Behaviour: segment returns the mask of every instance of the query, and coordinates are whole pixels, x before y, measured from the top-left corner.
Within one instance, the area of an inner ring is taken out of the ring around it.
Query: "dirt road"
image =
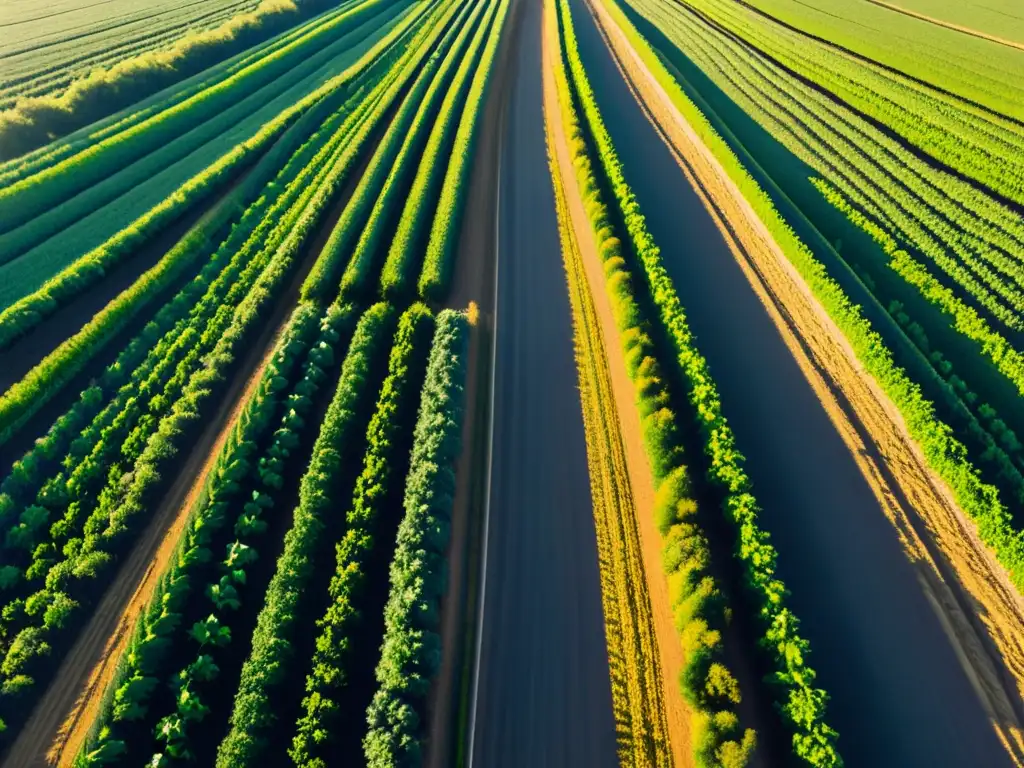
[[[1011,764],[990,722],[991,712],[982,702],[972,664],[933,602],[935,598],[889,517],[892,505],[912,514],[905,497],[886,504],[878,496],[879,481],[866,478],[862,456],[852,450],[830,416],[826,400],[808,377],[763,299],[753,287],[714,219],[623,80],[582,0],[572,0],[582,55],[607,122],[652,233],[664,251],[667,265],[721,392],[723,406],[736,433],[764,510],[762,519],[780,553],[781,574],[793,591],[792,606],[803,619],[821,684],[833,694],[829,718],[841,734],[840,748],[850,766],[998,766]]]
[[[589,478],[573,348],[570,308],[560,254],[560,244],[546,153],[542,108],[541,7],[539,0],[525,0],[521,29],[511,63],[514,68],[499,180],[500,189],[493,451],[478,680],[471,715],[472,765],[481,768],[618,765]]]

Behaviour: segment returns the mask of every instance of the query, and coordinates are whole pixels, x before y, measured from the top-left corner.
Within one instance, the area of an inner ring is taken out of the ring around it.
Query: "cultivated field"
[[[0,116],[0,552],[0,766],[453,766],[1024,766],[1024,305],[1024,46],[1012,3],[924,0],[362,0],[61,3],[44,12],[19,0],[1,11],[0,106],[28,95]]]

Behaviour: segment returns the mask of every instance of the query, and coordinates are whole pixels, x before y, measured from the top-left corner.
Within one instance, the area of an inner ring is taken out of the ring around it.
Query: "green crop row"
[[[295,60],[286,72],[264,84],[256,93],[248,94],[210,115],[205,115],[185,133],[174,136],[139,158],[126,157],[118,168],[71,198],[57,203],[11,231],[0,235],[0,264],[7,264],[25,255],[39,263],[33,270],[22,263],[4,270],[22,280],[39,275],[49,276],[159,203],[187,180],[260,130],[264,124],[319,85],[319,78],[309,79],[326,63],[337,57],[338,50],[359,51],[387,33],[393,16],[402,18],[398,8],[386,7],[371,18],[354,20],[359,23],[351,29],[339,28],[337,41],[324,40],[321,48]],[[89,244],[85,246],[63,240],[47,241],[68,228]]]
[[[996,488],[982,480],[965,447],[947,424],[937,417],[934,404],[923,395],[921,388],[894,360],[882,338],[862,312],[780,214],[770,196],[671,75],[662,61],[613,0],[602,0],[639,54],[684,116],[716,157],[763,221],[785,254],[852,346],[860,362],[897,406],[906,423],[912,438],[920,444],[928,463],[952,489],[958,504],[976,523],[982,539],[994,552],[1018,589],[1024,590],[1024,532],[1014,526],[1011,513],[1002,501]]]
[[[370,408],[394,319],[394,312],[383,302],[368,309],[358,323],[333,397],[320,427],[309,467],[300,483],[299,501],[253,634],[250,654],[243,666],[230,720],[230,729],[218,749],[216,765],[226,768],[260,765],[268,733],[275,720],[273,696],[285,682],[293,663],[294,650],[306,591],[316,569],[322,566],[317,555],[322,553],[321,536],[332,524],[333,509],[340,501],[339,477],[359,442],[360,434],[368,420],[362,417]]]
[[[210,546],[230,522],[229,513],[242,502],[243,483],[255,470],[258,451],[282,409],[287,388],[316,334],[319,313],[315,305],[303,304],[294,311],[275,353],[225,443],[194,507],[177,552],[136,625],[132,638],[121,659],[114,679],[108,687],[109,697],[93,725],[91,735],[76,761],[76,767],[111,764],[126,751],[124,725],[147,718],[150,699],[160,682],[177,638],[185,607],[195,591],[194,575],[211,556]],[[352,314],[341,312],[329,317],[320,335],[322,341],[327,330],[337,330]],[[256,496],[244,506],[264,509],[263,498]],[[310,362],[306,360],[304,380],[311,376]]]
[[[156,35],[154,42],[144,41],[145,51],[136,45],[126,46],[117,39],[115,53],[89,58],[89,72],[82,72],[81,51],[76,58],[75,75],[61,67],[55,73],[52,66],[37,70],[31,81],[22,84],[20,89],[29,90],[32,96],[19,98],[13,109],[0,112],[0,143],[4,148],[2,156],[11,157],[35,148],[56,136],[61,136],[140,100],[251,46],[255,46],[313,14],[314,3],[302,4],[264,2],[250,12],[238,14],[235,8],[213,17],[221,22],[214,28],[206,28],[211,19],[204,19],[204,29],[191,29],[168,45]],[[69,85],[58,93],[40,94],[32,86],[44,80],[53,81],[58,74],[73,77]]]
[[[271,152],[274,158],[285,156],[287,149],[299,142],[338,106],[337,97],[345,98],[354,82],[370,73],[384,74],[407,47],[402,44],[422,22],[429,3],[420,6],[374,46],[354,65],[269,122],[254,136],[217,161],[135,222],[46,282],[42,287],[0,312],[0,349],[37,326],[45,318],[97,283],[114,267],[130,257],[159,232],[214,194],[247,164],[267,150],[303,115],[314,112],[281,143],[291,145]],[[232,193],[216,215],[171,252],[137,284],[132,300],[127,297],[105,317],[105,327],[111,326],[143,297],[151,297],[158,288],[170,282],[169,272],[176,273],[202,256],[197,250],[225,224],[235,205],[243,205],[260,186],[261,173],[256,173],[255,180]],[[275,159],[258,165],[257,169],[270,174],[276,169]],[[92,343],[110,334],[96,333]]]
[[[380,284],[384,296],[398,299],[410,295],[414,270],[418,270],[418,260],[424,246],[425,231],[435,210],[443,177],[443,170],[449,159],[458,116],[463,110],[473,73],[476,69],[484,43],[493,24],[499,5],[488,4],[485,17],[475,32],[469,48],[461,61],[443,102],[424,149],[384,264]]]
[[[693,493],[682,440],[665,371],[651,337],[651,320],[645,316],[609,206],[604,202],[596,168],[590,156],[562,55],[556,61],[554,74],[567,146],[577,175],[577,184],[598,244],[604,275],[629,375],[635,388],[644,444],[657,490],[655,516],[664,544],[662,565],[672,587],[672,607],[683,644],[684,664],[679,682],[684,697],[694,711],[690,740],[698,766],[745,766],[756,742],[756,732],[742,728],[737,711],[742,692],[725,662],[724,630],[726,619],[723,595],[711,569],[709,542],[697,519],[698,507]],[[547,11],[553,16],[547,26],[553,50],[563,50],[555,19],[555,3],[550,3]]]
[[[981,189],[923,161],[849,106],[818,91],[759,52],[717,29],[711,22],[659,0],[638,0],[637,4],[694,61],[716,86],[803,164],[788,181],[810,205],[828,208],[827,202],[806,189],[807,166],[845,194],[860,211],[914,251],[994,319],[1015,331],[1024,328],[1020,316],[1024,308],[1024,221]],[[770,146],[758,139],[762,152]]]
[[[809,766],[839,766],[843,763],[835,745],[837,734],[825,721],[826,692],[814,687],[815,673],[809,664],[809,644],[799,633],[799,622],[786,605],[786,590],[776,573],[777,554],[758,522],[758,508],[732,432],[722,413],[716,386],[694,341],[677,294],[622,171],[622,167],[601,116],[578,51],[567,1],[559,0],[563,50],[567,60],[574,92],[581,106],[590,139],[594,142],[603,174],[628,233],[629,252],[635,257],[646,296],[639,298],[619,242],[609,224],[607,208],[596,221],[605,268],[619,326],[625,330],[627,363],[643,394],[658,394],[665,386],[657,372],[644,367],[643,357],[655,360],[656,348],[641,326],[642,306],[649,297],[658,316],[652,319],[663,331],[686,387],[693,418],[700,428],[709,465],[708,478],[723,496],[724,515],[734,527],[738,544],[736,554],[755,605],[755,618],[764,633],[761,642],[769,657],[778,703],[790,733],[794,755]],[[686,581],[689,558],[702,556],[688,524],[693,512],[685,475],[670,472],[679,459],[667,451],[679,443],[670,434],[677,429],[664,394],[649,405],[644,424],[645,443],[665,448],[649,452],[656,477],[663,478],[659,490],[659,526],[671,533],[666,565],[680,568],[679,580]],[[719,686],[718,663],[698,645],[689,655],[683,683],[700,709],[706,712],[732,704],[735,680]],[[698,757],[708,765],[734,755],[739,759],[745,745],[722,741],[737,733],[736,713],[723,709],[729,727],[718,733],[717,711],[706,719],[710,733],[697,738]],[[689,584],[697,606],[714,600],[713,581],[694,578]],[[585,183],[598,188],[593,174]]]
[[[502,37],[509,6],[509,2],[502,2],[466,100],[452,147],[428,241],[422,270],[418,284],[419,295],[425,300],[440,301],[446,294],[449,286],[465,201],[468,190],[469,173],[472,166],[481,113],[486,102],[494,67],[494,59]]]
[[[193,625],[188,637],[198,646],[196,655],[171,681],[177,692],[174,711],[159,720],[155,732],[162,750],[151,759],[158,762],[165,755],[173,759],[182,759],[192,755],[189,728],[206,718],[210,711],[202,703],[203,696],[215,686],[219,673],[217,648],[231,640],[231,617],[241,606],[241,601],[250,593],[258,599],[260,595],[247,572],[247,566],[257,559],[260,536],[267,528],[263,513],[275,505],[275,494],[283,486],[283,472],[300,439],[314,405],[314,397],[334,363],[334,349],[339,339],[338,326],[355,320],[353,308],[348,304],[344,309],[330,313],[322,334],[308,356],[303,377],[287,400],[288,406],[267,452],[251,470],[258,475],[260,482],[250,501],[237,511],[232,539],[225,543],[225,558],[212,573],[204,593],[213,604],[210,613]]]
[[[445,584],[446,556],[455,487],[454,463],[460,452],[464,386],[466,373],[469,329],[466,315],[448,310],[439,313],[420,401],[408,476],[405,481],[404,510],[390,571],[390,589],[385,615],[385,630],[376,675],[378,686],[367,714],[369,731],[364,741],[366,764],[372,768],[420,764],[421,726],[426,696],[438,663],[438,627],[439,605]]]
[[[217,322],[194,334],[200,336],[200,345],[175,365],[175,372],[165,384],[168,397],[153,399],[166,415],[154,413],[140,419],[120,448],[127,461],[113,466],[90,514],[91,505],[69,507],[62,558],[54,562],[43,556],[25,575],[46,578],[47,587],[26,598],[8,622],[21,630],[12,638],[1,669],[5,688],[0,694],[0,705],[20,692],[24,696],[34,683],[32,672],[51,648],[47,638],[61,628],[70,629],[69,617],[94,588],[95,577],[106,568],[130,531],[132,520],[144,511],[160,480],[160,469],[179,452],[181,444],[198,426],[202,407],[220,388],[267,308],[276,298],[297,261],[297,255],[362,153],[373,125],[389,106],[383,101],[345,133],[352,135],[277,226],[279,235],[265,251],[267,258],[252,261],[254,282],[248,287],[235,285],[237,309],[230,302],[208,305]],[[203,367],[187,374],[188,365],[198,361],[197,349],[209,349]],[[92,465],[94,473],[107,466],[101,455]],[[157,375],[151,379],[156,387],[167,374]],[[97,449],[105,451],[102,435]]]
[[[474,4],[466,3],[447,32],[443,41],[419,76],[413,88],[377,150],[325,248],[323,273],[311,274],[304,289],[306,295],[334,287],[347,259],[341,282],[341,294],[347,297],[365,295],[377,253],[392,221],[398,202],[407,191],[412,167],[422,148],[426,128],[436,112],[437,102],[449,82],[453,64],[458,61],[469,33],[484,6],[479,2],[471,17],[466,18]],[[454,13],[461,5],[453,2],[450,12]]]
[[[339,718],[338,698],[348,682],[351,665],[363,662],[353,657],[352,638],[365,598],[368,562],[386,543],[382,533],[394,508],[413,428],[416,398],[423,380],[434,323],[433,313],[424,305],[415,303],[401,317],[389,360],[388,375],[384,382],[366,434],[367,447],[360,474],[356,480],[352,501],[346,513],[344,534],[336,546],[336,565],[329,585],[327,610],[317,622],[319,632],[305,685],[306,693],[289,754],[294,764],[311,768],[325,765],[331,750],[333,734],[346,726]]]
[[[361,4],[289,44],[254,62],[244,69],[172,107],[34,175],[0,191],[0,217],[5,231],[15,228],[59,204],[125,166],[133,160],[163,145],[267,83],[280,76],[305,55],[307,49],[317,44],[320,37],[335,27],[347,27],[376,12],[381,6],[395,0],[367,0]],[[288,111],[297,117],[301,110]]]
[[[260,58],[274,52],[306,34],[319,24],[330,20],[334,15],[349,10],[352,4],[361,0],[347,0],[330,12],[308,21],[262,45],[253,48],[205,71],[152,98],[144,100],[131,108],[95,122],[85,130],[81,130],[20,157],[0,163],[0,184],[9,185],[29,176],[117,133],[125,130],[183,101],[242,70]]]
[[[844,53],[823,42],[777,24],[742,7],[713,0],[691,0],[694,6],[754,47],[822,87],[834,96],[878,121],[939,161],[1020,203],[1024,203],[1024,154],[1020,151],[1024,135],[1019,127],[969,103],[937,90],[926,84]]]

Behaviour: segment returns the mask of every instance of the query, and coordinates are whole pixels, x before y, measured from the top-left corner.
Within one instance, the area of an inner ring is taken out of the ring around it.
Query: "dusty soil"
[[[1024,762],[1021,703],[1024,699],[1024,606],[1004,571],[980,541],[974,525],[957,506],[948,487],[928,467],[918,446],[913,442],[897,409],[860,365],[847,341],[816,300],[736,187],[651,75],[600,2],[587,1],[627,82],[721,230],[733,254],[867,480],[896,533],[999,736],[1016,764]]]
[[[668,584],[661,565],[661,537],[654,523],[655,492],[652,474],[644,448],[639,413],[635,405],[635,391],[628,374],[618,340],[619,336],[606,290],[603,272],[594,237],[576,182],[575,172],[566,143],[551,60],[558,53],[551,51],[546,36],[543,53],[545,117],[549,124],[548,138],[560,171],[577,242],[581,251],[592,298],[600,321],[630,482],[642,546],[643,557],[662,672],[663,691],[671,749],[676,766],[693,766],[694,762],[690,733],[691,711],[682,697],[678,681],[684,661],[681,643],[675,628],[668,591]]]
[[[442,661],[428,699],[425,757],[426,768],[443,768],[455,764],[452,753],[459,750],[452,740],[463,737],[456,729],[465,682],[468,629],[473,620],[473,578],[469,548],[476,545],[485,500],[483,482],[490,450],[488,428],[493,371],[486,353],[492,348],[494,329],[494,270],[499,156],[508,97],[511,52],[518,37],[523,0],[513,0],[503,36],[494,64],[495,70],[481,121],[457,254],[453,284],[446,306],[462,310],[474,303],[479,313],[471,333],[468,355],[462,449],[456,470],[456,492],[453,502],[447,591],[441,603]]]

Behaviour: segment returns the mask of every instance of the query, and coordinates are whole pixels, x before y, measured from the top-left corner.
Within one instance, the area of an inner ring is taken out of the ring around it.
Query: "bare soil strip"
[[[909,17],[914,18],[938,26],[1001,45],[1024,51],[1024,43],[1011,40],[992,35],[976,29],[960,25],[941,19],[907,9],[895,4],[879,0],[866,0],[875,5]]]
[[[630,483],[623,491],[631,497],[635,513],[633,523],[638,530],[652,623],[657,644],[657,656],[654,662],[659,666],[662,703],[671,753],[676,766],[693,766],[694,762],[690,733],[691,711],[682,697],[678,681],[684,662],[681,642],[675,628],[667,581],[661,565],[661,537],[654,524],[655,491],[652,474],[644,448],[639,413],[635,405],[635,395],[618,342],[618,331],[604,284],[604,275],[591,228],[576,184],[575,171],[566,145],[552,65],[552,55],[545,35],[543,53],[545,118],[548,124],[549,149],[553,154],[553,170],[558,169],[566,199],[573,234],[581,252],[584,271],[599,324],[621,443],[625,452],[625,467]]]
[[[642,108],[672,151],[685,175],[700,195],[737,260],[873,490],[897,534],[951,640],[1004,746],[1018,764],[1024,765],[1024,712],[1024,602],[1012,587],[1007,575],[977,536],[976,527],[957,506],[948,487],[928,467],[920,448],[910,437],[900,413],[861,366],[845,338],[816,300],[737,188],[655,80],[601,3],[587,0],[606,42]]]

